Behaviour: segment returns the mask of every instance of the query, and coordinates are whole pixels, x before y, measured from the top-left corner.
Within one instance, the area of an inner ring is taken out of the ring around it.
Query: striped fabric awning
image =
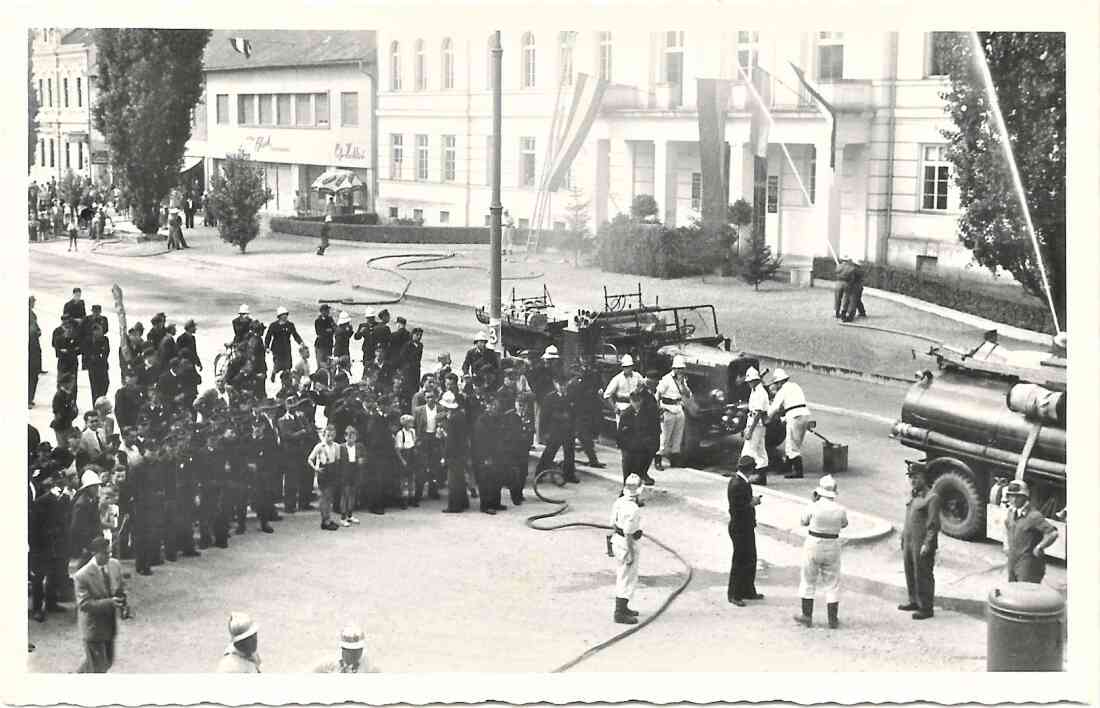
[[[312,189],[319,192],[338,192],[359,189],[366,189],[366,185],[361,178],[351,171],[343,169],[330,169],[321,174],[312,184]]]

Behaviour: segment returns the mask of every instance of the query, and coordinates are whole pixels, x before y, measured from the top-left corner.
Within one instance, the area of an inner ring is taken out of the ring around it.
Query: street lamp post
[[[501,230],[502,226],[501,177],[502,117],[502,51],[500,31],[495,31],[492,38],[491,49],[491,66],[493,101],[493,135],[492,178],[490,260],[490,335],[493,348],[499,351],[503,350],[500,327],[501,311]]]

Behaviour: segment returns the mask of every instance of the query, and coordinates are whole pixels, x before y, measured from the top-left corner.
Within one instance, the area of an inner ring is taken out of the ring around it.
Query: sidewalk
[[[896,528],[886,520],[848,509],[849,526],[841,535],[845,548],[843,563],[844,584],[846,588],[901,603],[907,599],[902,557]],[[1003,558],[999,545],[959,542],[941,535],[941,548],[936,565],[936,607],[964,613],[979,618],[984,618],[988,594],[996,586],[1005,582]],[[650,470],[658,485],[644,488],[642,499],[653,512],[669,504],[684,503],[711,516],[728,518],[726,491],[729,480],[715,473],[689,468],[669,468],[663,471]],[[757,485],[752,489],[763,497],[756,509],[758,533],[791,546],[801,546],[808,533],[800,522],[801,511],[812,500]],[[596,446],[605,469],[578,466],[578,471],[618,484],[623,482],[618,450],[605,446]],[[1044,583],[1065,595],[1067,591],[1066,567],[1049,563]],[[785,553],[784,563],[798,564],[797,554]],[[767,558],[767,562],[776,564],[777,559]],[[531,457],[541,452],[540,445]]]
[[[640,283],[646,302],[667,305],[714,304],[721,332],[732,339],[735,348],[790,365],[799,364],[831,373],[872,375],[909,382],[922,361],[913,357],[927,352],[930,342],[896,333],[842,326],[832,317],[833,287],[800,288],[780,283],[767,283],[757,292],[740,280],[708,276],[666,281],[648,277],[607,273],[592,267],[577,267],[544,253],[525,261],[520,257],[505,258],[502,269],[502,296],[507,302],[514,288],[518,297],[540,294],[545,283],[555,304],[564,309],[603,309],[603,286],[611,293],[636,292]],[[169,256],[173,260],[236,269],[247,275],[289,277],[318,284],[318,297],[367,300],[370,293],[393,297],[408,285],[407,298],[450,308],[470,308],[489,304],[488,246],[477,245],[367,244],[335,241],[324,258],[314,255],[315,239],[263,232],[244,253],[221,242],[214,229],[201,227],[184,232],[192,248]],[[969,348],[979,344],[984,328],[970,318],[942,316],[913,307],[912,303],[870,298],[867,324]],[[385,260],[368,268],[367,259],[404,254],[413,257],[431,253],[455,255],[448,260],[398,269],[399,259]],[[1004,336],[1001,343],[1013,349],[1037,349],[1037,344]],[[478,328],[472,310],[467,317],[456,315],[455,327]],[[108,257],[122,254],[114,248],[96,255]]]

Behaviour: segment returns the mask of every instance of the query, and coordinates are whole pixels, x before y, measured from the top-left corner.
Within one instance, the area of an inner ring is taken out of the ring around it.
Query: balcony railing
[[[658,110],[695,110],[695,105],[683,105],[683,86],[679,84],[656,84],[651,91],[643,87],[621,84],[611,84],[604,95],[602,112]],[[862,111],[872,105],[871,82],[850,80],[818,85],[823,97],[839,110]],[[774,84],[769,109],[776,112],[807,111],[815,110],[814,102],[805,90],[796,92],[786,89],[791,83],[783,82],[787,85]],[[735,82],[731,89],[727,110],[736,113],[750,111],[752,99],[749,91],[743,82]]]

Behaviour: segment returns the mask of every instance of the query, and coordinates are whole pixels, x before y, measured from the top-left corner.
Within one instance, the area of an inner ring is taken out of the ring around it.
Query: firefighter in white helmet
[[[799,592],[801,600],[801,614],[793,616],[796,622],[807,627],[811,626],[815,595],[818,590],[824,591],[827,603],[828,625],[833,629],[838,627],[838,610],[842,545],[839,537],[842,529],[849,525],[845,508],[836,502],[837,486],[835,479],[829,474],[820,478],[818,487],[813,493],[813,503],[804,509],[801,515],[801,525],[809,527],[808,535],[804,543]]]
[[[692,395],[685,376],[686,362],[682,356],[676,355],[673,359],[671,371],[662,378],[658,384],[656,394],[661,410],[661,446],[656,457],[655,466],[658,470],[664,469],[662,458],[668,459],[672,467],[678,463],[684,434],[685,421],[683,407],[683,401]]]
[[[616,424],[623,411],[630,407],[630,395],[644,384],[644,377],[635,370],[635,362],[630,354],[625,354],[620,361],[622,369],[609,382],[603,393],[603,398],[614,406],[616,413]]]
[[[812,417],[802,388],[796,383],[790,381],[789,377],[782,368],[777,368],[772,379],[773,397],[768,410],[768,421],[780,417],[785,419],[786,427],[785,454],[779,469],[785,472],[785,477],[791,479],[799,479],[804,477],[802,454],[802,444]]]
[[[609,543],[611,553],[616,561],[616,579],[614,621],[621,624],[638,624],[637,612],[629,608],[628,604],[637,586],[640,551],[638,543],[642,536],[640,525],[641,512],[638,502],[642,481],[638,475],[630,474],[625,481],[622,495],[615,502],[612,508],[610,523],[612,530]]]
[[[761,376],[755,367],[750,367],[745,374],[745,383],[751,387],[748,402],[748,416],[745,423],[744,442],[741,455],[752,457],[756,463],[755,474],[749,478],[751,483],[766,486],[769,461],[765,438],[766,418],[770,400],[766,389],[761,380]]]

